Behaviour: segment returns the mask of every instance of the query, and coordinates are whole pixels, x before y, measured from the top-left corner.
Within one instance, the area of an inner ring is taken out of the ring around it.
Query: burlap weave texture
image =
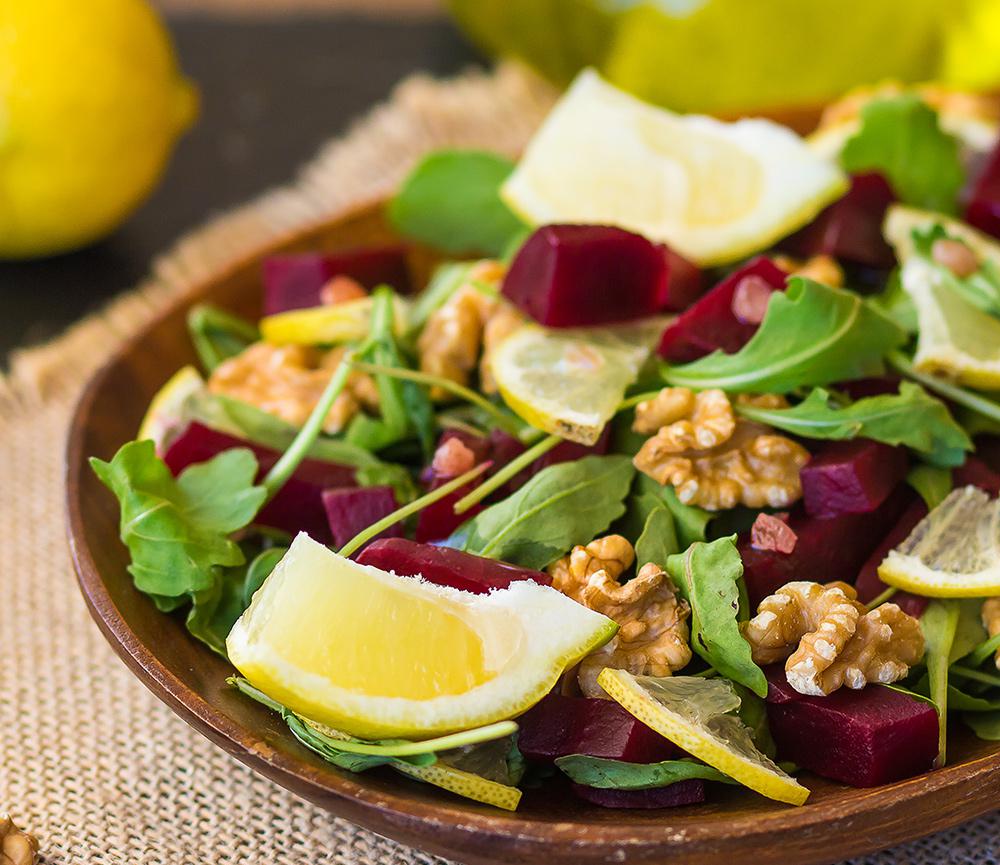
[[[411,79],[343,140],[328,145],[294,185],[271,193],[193,233],[155,264],[152,280],[52,344],[16,355],[9,378],[0,382],[0,758],[0,807],[40,837],[45,863],[65,865],[442,865],[442,860],[397,845],[322,812],[254,774],[186,726],[145,690],[113,655],[84,609],[72,576],[63,529],[61,460],[70,412],[84,382],[120,340],[142,326],[155,311],[226,262],[267,241],[389,190],[420,154],[441,145],[480,146],[516,153],[551,103],[552,95],[543,85],[513,67],[491,75],[473,73],[448,82]],[[933,863],[944,865],[992,865],[1000,854],[1000,818],[995,816],[862,861],[874,865]]]

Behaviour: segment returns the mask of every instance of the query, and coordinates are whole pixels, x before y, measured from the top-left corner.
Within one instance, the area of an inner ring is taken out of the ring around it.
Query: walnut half
[[[993,597],[985,600],[982,606],[981,612],[982,622],[987,631],[990,638],[994,637],[1000,633],[1000,597]],[[1000,648],[995,654],[995,663],[997,668],[1000,669]]]
[[[31,835],[17,826],[8,813],[0,813],[0,865],[31,865],[35,864],[38,847],[37,840]]]
[[[858,601],[854,587],[839,582],[826,585],[802,581],[789,583],[761,602],[756,616],[742,626],[744,636],[750,644],[754,661],[761,665],[787,659],[785,667],[788,682],[799,693],[821,696],[829,694],[844,685],[852,689],[860,689],[870,682],[886,684],[904,678],[912,666],[920,661],[924,652],[924,638],[918,621],[894,604],[884,604],[870,612]]]

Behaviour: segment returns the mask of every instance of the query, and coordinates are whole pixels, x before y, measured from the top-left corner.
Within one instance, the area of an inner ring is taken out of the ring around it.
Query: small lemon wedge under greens
[[[811,792],[784,772],[754,745],[749,730],[734,713],[740,706],[741,701],[731,683],[726,680],[684,676],[661,678],[634,676],[626,671],[604,668],[597,681],[608,694],[634,716],[690,754],[765,797],[795,805],[803,804]]]
[[[182,421],[183,407],[192,396],[202,391],[205,386],[204,380],[193,366],[187,365],[177,371],[160,389],[153,397],[142,420],[137,436],[137,440],[152,440],[159,449],[170,435]]]
[[[445,762],[439,760],[431,765],[418,765],[397,761],[392,764],[393,768],[405,775],[441,788],[460,796],[511,811],[516,810],[523,792],[519,789],[449,765]]]
[[[681,116],[643,102],[605,82],[595,71],[582,71],[529,144],[520,163],[502,187],[502,197],[524,220],[536,224],[563,222],[613,224],[669,244],[673,249],[701,266],[728,264],[766,247],[808,222],[825,206],[845,192],[848,180],[836,165],[811,151],[795,133],[772,122],[756,119],[727,123],[703,116]]]
[[[374,301],[373,296],[341,303],[287,311],[264,317],[260,322],[260,332],[265,341],[276,344],[289,344],[312,345],[345,343],[364,339],[369,333]],[[394,297],[394,331],[398,336],[407,330],[409,305],[403,298]]]
[[[578,604],[553,589],[525,580],[487,595],[473,595],[360,565],[300,533],[227,637],[228,657],[248,681],[271,699],[306,717],[363,739],[418,738],[481,726],[518,715],[546,695],[565,669],[613,637],[618,627],[613,621]]]
[[[525,325],[503,340],[493,351],[490,361],[492,374],[507,405],[531,426],[586,445],[593,445],[621,402],[626,389],[635,379],[651,351],[651,342],[662,332],[663,322],[661,318],[650,326],[638,325],[615,328],[550,330],[536,325]]]
[[[894,204],[888,209],[883,226],[883,233],[887,242],[892,246],[899,261],[905,263],[916,255],[914,232],[927,233],[939,225],[948,237],[961,241],[972,250],[980,261],[990,261],[1000,268],[1000,243],[967,223],[948,215],[898,204]]]
[[[967,486],[953,491],[916,526],[904,542],[891,551],[879,567],[879,576],[886,584],[921,595],[933,597],[980,597],[1000,594],[1000,499],[992,499],[984,492],[973,486]]]

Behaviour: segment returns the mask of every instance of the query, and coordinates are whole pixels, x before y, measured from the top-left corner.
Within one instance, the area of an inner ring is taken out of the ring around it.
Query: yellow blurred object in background
[[[117,227],[152,190],[163,171],[176,140],[197,115],[197,91],[179,72],[170,38],[155,12],[142,0],[3,0],[0,4],[0,258],[32,257],[66,251],[99,239]]]

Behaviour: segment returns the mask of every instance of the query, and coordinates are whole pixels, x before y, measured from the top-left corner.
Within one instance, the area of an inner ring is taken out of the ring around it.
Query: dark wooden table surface
[[[446,19],[393,20],[339,14],[307,17],[250,19],[174,16],[169,20],[185,72],[200,84],[203,108],[198,125],[181,143],[163,183],[149,201],[114,236],[86,250],[56,258],[25,263],[0,263],[0,367],[12,348],[54,337],[67,325],[143,278],[151,258],[183,233],[216,213],[286,180],[329,138],[390,93],[395,82],[420,69],[448,76],[480,60]]]

